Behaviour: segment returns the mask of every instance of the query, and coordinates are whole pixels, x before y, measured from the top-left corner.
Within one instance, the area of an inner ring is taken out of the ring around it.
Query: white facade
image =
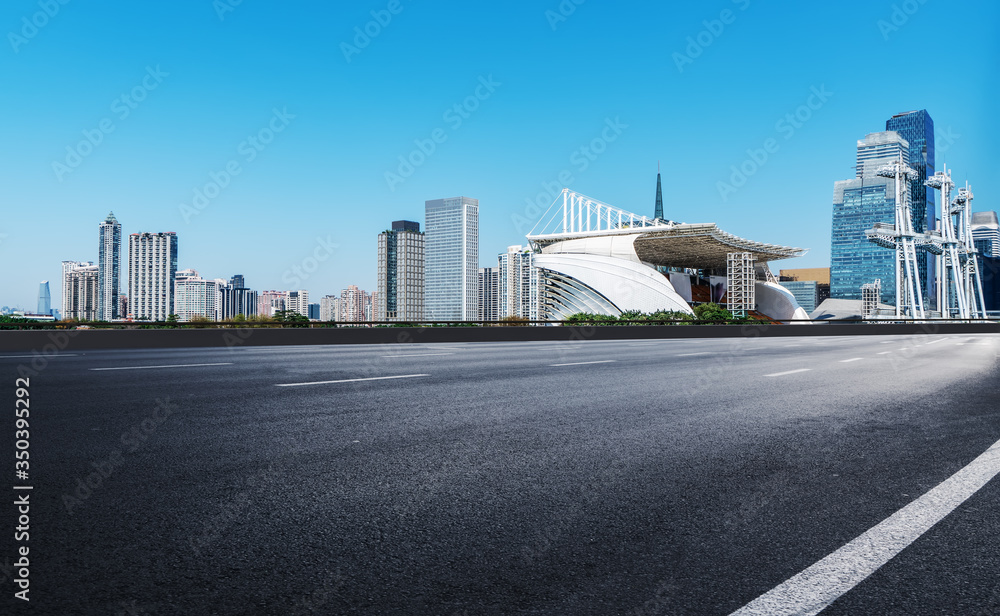
[[[66,319],[70,318],[70,314],[74,309],[74,302],[73,287],[76,283],[71,276],[72,272],[78,269],[93,266],[93,262],[62,261],[61,289],[61,296],[60,301],[62,318]]]
[[[464,197],[427,201],[425,205],[426,248],[425,283],[425,315],[429,320],[446,321],[476,320],[478,316],[478,275],[479,263],[478,238],[478,200]]]
[[[869,133],[864,140],[857,141],[857,155],[856,178],[875,178],[879,167],[897,162],[901,155],[904,163],[909,164],[909,142],[894,131],[883,131],[885,132]]]
[[[507,252],[498,256],[497,279],[498,290],[497,315],[500,320],[506,317],[518,317],[534,320],[540,320],[540,272],[534,265],[534,253],[519,246],[509,246]]]
[[[179,321],[184,322],[191,321],[195,316],[215,321],[219,318],[220,289],[219,281],[202,279],[196,270],[181,270],[176,273],[175,286],[175,312]]]
[[[340,321],[349,322],[359,322],[367,320],[366,315],[366,304],[370,303],[370,296],[355,285],[351,285],[342,291],[340,301]]]
[[[335,295],[327,295],[320,299],[320,320],[326,322],[340,321],[339,320],[340,297]]]
[[[129,235],[129,318],[137,320],[165,321],[169,315],[174,314],[174,298],[177,263],[177,237],[174,232],[166,233],[139,233]]]
[[[299,314],[308,317],[309,294],[307,290],[300,290],[287,292],[286,310],[298,313]]]
[[[64,278],[64,292],[62,318],[67,320],[72,319],[84,321],[98,320],[99,286],[99,267],[89,262],[85,263],[63,262]]]

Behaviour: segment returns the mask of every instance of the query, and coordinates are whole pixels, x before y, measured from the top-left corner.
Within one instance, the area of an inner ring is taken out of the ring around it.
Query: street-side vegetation
[[[649,313],[638,311],[627,311],[618,316],[612,316],[588,313],[579,313],[569,316],[566,325],[603,325],[607,326],[616,325],[678,325],[701,324],[735,324],[758,323],[762,321],[754,317],[736,318],[731,312],[715,303],[699,304],[693,308],[695,315],[674,311],[660,311]]]

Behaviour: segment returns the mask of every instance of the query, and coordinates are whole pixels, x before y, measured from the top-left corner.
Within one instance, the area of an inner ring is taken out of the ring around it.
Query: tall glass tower
[[[425,305],[427,318],[431,320],[478,320],[478,212],[479,200],[463,197],[425,201]]]
[[[414,321],[423,319],[424,307],[424,288],[425,236],[420,231],[419,223],[410,221],[393,221],[391,229],[378,235],[377,307],[375,320],[383,321]]]
[[[894,115],[886,123],[886,130],[898,132],[909,144],[909,165],[917,171],[917,176],[910,180],[911,209],[914,232],[922,233],[936,228],[936,216],[935,191],[926,187],[924,183],[929,176],[933,176],[935,172],[935,149],[933,121],[926,110],[906,112]],[[936,287],[935,257],[929,253],[924,252],[918,255],[919,280],[923,290],[925,302],[932,306],[936,300]]]
[[[857,143],[857,171],[855,179],[836,182],[834,188],[831,246],[831,277],[830,298],[861,300],[861,285],[881,280],[881,302],[891,305],[896,305],[895,251],[872,244],[864,233],[878,223],[893,224],[895,219],[895,179],[877,177],[878,167],[902,158],[904,162],[909,162],[910,144],[896,132],[888,131],[880,133],[871,133]]]
[[[112,212],[107,217],[99,226],[98,294],[97,320],[110,321],[120,318],[119,309],[120,274],[121,230],[121,226]]]
[[[51,302],[49,282],[47,281],[42,281],[39,286],[39,289],[36,314],[45,315],[51,315]]]

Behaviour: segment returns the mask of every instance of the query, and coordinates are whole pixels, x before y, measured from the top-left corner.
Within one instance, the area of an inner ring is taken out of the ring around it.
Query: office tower
[[[935,142],[933,121],[926,110],[906,112],[894,115],[886,123],[886,131],[895,131],[909,143],[909,165],[918,173],[909,182],[913,228],[914,232],[921,233],[935,229],[937,220],[936,207],[936,191],[927,187],[924,182],[935,173]],[[936,306],[936,259],[933,254],[921,251],[918,255],[918,276],[926,303],[930,306]]]
[[[340,296],[334,295],[327,295],[320,299],[320,313],[319,320],[325,322],[330,322],[339,321]]]
[[[791,289],[790,285],[784,285],[784,282],[816,282],[816,307],[820,304],[831,296],[830,289],[831,268],[799,268],[797,269],[785,269],[779,270],[779,283]],[[808,313],[812,311],[799,302]]]
[[[244,276],[240,274],[235,274],[237,275],[232,276],[228,285],[233,288],[237,288],[241,289],[246,288],[245,285]]]
[[[286,311],[297,313],[308,318],[309,314],[309,293],[305,290],[300,290],[296,291],[291,291],[287,292],[286,307]]]
[[[428,320],[443,321],[476,320],[478,313],[478,200],[463,197],[425,201],[425,313]]]
[[[662,190],[661,181],[661,175],[658,167],[656,191],[654,214],[654,219],[662,220],[664,215],[663,210]]]
[[[197,271],[190,269],[176,272],[175,287],[175,311],[178,321],[185,322],[190,321],[197,317],[214,321],[218,319],[219,287],[219,282],[214,280],[207,280],[200,277]]]
[[[119,303],[118,314],[122,316],[128,315],[128,296],[125,294],[121,294],[119,297]]]
[[[1000,226],[997,212],[993,211],[972,213],[971,227],[975,247],[981,255],[994,258],[1000,258]]]
[[[154,233],[132,233],[129,238],[129,317],[136,320],[165,321],[174,311],[174,296],[177,265],[177,236],[174,232]]]
[[[120,276],[121,226],[112,211],[99,226],[99,257],[98,261],[99,271],[99,294],[98,319],[104,321],[111,321],[119,319],[122,315],[118,310],[118,299],[120,292]]]
[[[48,281],[42,281],[39,286],[39,289],[36,314],[43,315],[51,315],[51,301],[49,283]]]
[[[531,320],[539,320],[539,308],[540,272],[533,264],[533,253],[519,245],[508,247],[507,252],[498,256],[498,315],[500,319],[507,317],[519,317]]]
[[[91,263],[79,263],[65,274],[64,289],[66,294],[63,299],[63,318],[85,321],[97,320],[99,289],[98,283],[99,275],[99,267]],[[66,271],[66,262],[64,262],[64,271]]]
[[[372,322],[376,320],[377,304],[377,291],[370,294],[366,292],[364,294],[364,321]]]
[[[861,300],[861,286],[881,279],[881,302],[895,306],[896,287],[895,276],[895,251],[878,246],[867,239],[865,232],[877,223],[895,224],[895,180],[876,176],[879,161],[898,160],[901,155],[904,162],[909,162],[909,143],[896,132],[871,133],[863,140],[857,142],[857,175],[856,179],[834,182],[833,217],[831,243],[830,298]]]
[[[478,320],[483,321],[495,321],[499,320],[499,300],[498,269],[493,267],[479,268],[478,275],[478,293],[479,301]]]
[[[408,221],[394,221],[390,230],[380,233],[378,237],[378,256],[376,320],[393,321],[418,321],[424,319],[424,290],[425,236],[420,231],[419,223]]]
[[[320,320],[320,303],[310,303],[308,306],[308,318],[311,320]]]

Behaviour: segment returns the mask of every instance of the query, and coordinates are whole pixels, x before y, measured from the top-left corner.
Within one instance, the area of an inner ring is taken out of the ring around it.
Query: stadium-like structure
[[[778,321],[809,318],[788,290],[777,283],[767,266],[770,261],[802,256],[806,250],[743,239],[719,229],[716,224],[687,224],[664,220],[659,206],[654,219],[640,216],[565,189],[527,237],[535,249],[534,262],[542,274],[541,304],[546,318],[558,320],[583,312],[617,316],[630,310],[649,312],[669,310],[692,314],[692,303],[716,301],[738,314],[756,313]]]

